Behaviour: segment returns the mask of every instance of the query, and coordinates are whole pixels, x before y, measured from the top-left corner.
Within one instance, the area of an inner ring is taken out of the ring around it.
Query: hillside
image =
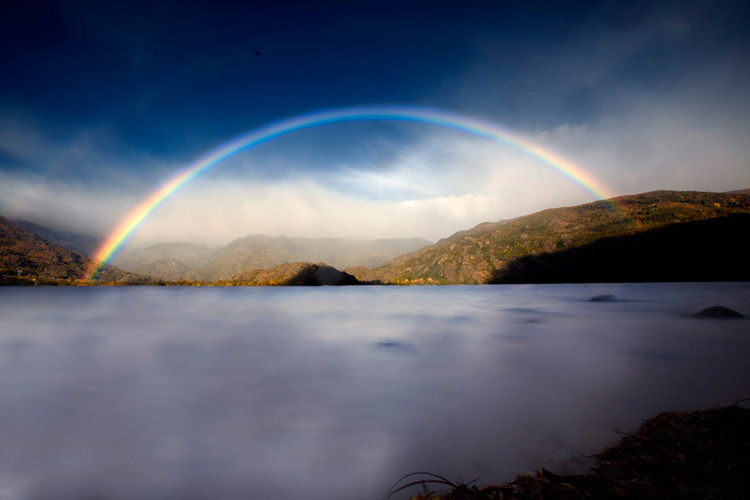
[[[50,282],[57,280],[74,280],[84,278],[91,260],[82,253],[53,244],[41,238],[30,231],[0,216],[0,282],[11,284],[19,283]],[[111,281],[138,278],[108,265],[99,275],[99,281]]]
[[[168,281],[237,281],[243,284],[296,284],[319,279],[326,269],[342,268],[361,282],[412,284],[631,281],[712,280],[749,279],[742,237],[750,231],[750,194],[658,191],[569,207],[550,209],[513,219],[483,223],[429,245],[423,239],[361,240],[274,237],[257,235],[241,238],[218,250],[189,243],[172,243],[124,252],[115,262],[140,275]],[[90,260],[83,254],[38,237],[46,228],[36,227],[36,233],[0,217],[0,272],[4,282],[65,279],[72,280],[83,277]],[[108,265],[98,280],[140,282],[137,276]],[[328,262],[332,267],[308,262]]]
[[[93,255],[100,244],[103,238],[99,236],[72,231],[67,231],[48,227],[28,221],[15,218],[12,222],[30,231],[40,238],[50,243],[69,249],[74,250],[85,255]]]
[[[349,285],[357,285],[361,283],[350,274],[338,270],[323,263],[314,264],[305,262],[283,263],[268,269],[255,269],[234,275],[230,278],[234,285],[251,286],[275,286],[279,285],[294,286],[315,286],[328,285],[332,286]]]
[[[177,242],[173,243],[159,244],[144,248],[131,249],[127,248],[114,259],[114,263],[122,268],[142,276],[147,276],[164,280],[172,280],[191,279],[195,278],[195,269],[200,267],[213,256],[215,250],[203,245],[186,242]]]
[[[332,238],[301,238],[252,235],[235,240],[224,248],[214,249],[189,243],[174,243],[157,245],[143,249],[125,250],[114,262],[124,269],[142,275],[165,280],[180,280],[185,279],[211,281],[229,279],[238,273],[254,269],[269,268],[283,263],[296,262],[325,262],[339,269],[356,265],[375,266],[384,264],[398,255],[413,251],[431,243],[419,238],[395,239],[359,240]]]
[[[602,239],[632,235],[670,225],[729,216],[735,214],[750,213],[750,195],[738,193],[720,193],[665,191],[618,197],[607,201],[599,201],[578,206],[550,209],[513,219],[490,223],[484,223],[440,241],[416,252],[398,257],[387,264],[373,269],[360,267],[345,269],[362,281],[378,280],[387,283],[417,284],[424,283],[486,283],[497,279],[509,264],[522,257],[553,253],[585,246]]]
[[[750,214],[742,213],[728,216],[668,225],[630,235],[602,239],[589,244],[556,252],[532,255],[512,260],[492,277],[491,283],[561,283],[683,281],[750,281],[750,262],[746,245],[747,236],[750,232]]]

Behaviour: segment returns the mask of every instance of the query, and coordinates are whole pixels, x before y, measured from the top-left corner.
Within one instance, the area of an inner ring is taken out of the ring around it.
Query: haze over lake
[[[695,319],[690,316],[708,306],[721,305],[749,314],[750,283],[686,283],[680,284],[527,285],[509,286],[292,288],[1,288],[0,299],[0,497],[9,499],[152,498],[376,499],[404,473],[425,470],[468,481],[480,475],[479,484],[501,481],[542,466],[556,472],[585,471],[590,464],[585,457],[617,442],[619,432],[633,432],[644,419],[666,410],[689,410],[728,404],[750,395],[750,320]],[[591,296],[613,294],[614,301],[590,302]]]

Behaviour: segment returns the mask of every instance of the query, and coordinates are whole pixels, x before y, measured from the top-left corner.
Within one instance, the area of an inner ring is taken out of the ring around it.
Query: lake
[[[642,420],[667,410],[693,410],[732,403],[750,395],[750,319],[728,320],[697,319],[690,316],[708,306],[722,305],[750,315],[750,283],[690,283],[676,284],[523,285],[503,286],[287,288],[0,288],[0,497],[7,499],[179,499],[380,499],[399,476],[419,470],[482,484],[507,480],[541,466],[558,473],[583,472],[592,464],[586,456],[616,443],[621,433],[636,431]],[[590,302],[591,296],[612,294],[615,301]]]

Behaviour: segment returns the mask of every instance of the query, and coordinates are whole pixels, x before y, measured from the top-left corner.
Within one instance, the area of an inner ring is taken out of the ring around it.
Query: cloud
[[[414,144],[404,146],[387,165],[349,165],[325,171],[306,171],[299,166],[288,165],[296,175],[268,178],[208,172],[177,192],[153,213],[132,239],[134,245],[187,239],[217,245],[248,233],[305,236],[332,236],[361,238],[419,236],[436,239],[484,220],[495,220],[508,214],[517,215],[564,200],[585,201],[592,196],[556,173],[518,152],[492,142],[454,134],[437,133]],[[16,175],[2,174],[0,195],[8,215],[72,229],[105,234],[147,194],[134,180],[118,185],[103,181],[92,183],[48,179],[41,175]],[[545,186],[558,188],[549,190],[551,195],[540,196],[538,190]],[[239,173],[253,169],[246,165]]]
[[[39,175],[14,175],[0,172],[0,210],[4,217],[28,220],[59,229],[81,232],[96,235],[106,233],[120,217],[136,205],[142,192],[125,190],[111,185],[85,183],[76,181],[68,182],[57,180],[51,180]]]
[[[327,236],[360,238],[420,236],[435,240],[484,221],[508,218],[547,208],[593,201],[594,196],[577,183],[536,160],[510,147],[456,132],[433,129],[414,140],[399,146],[379,164],[334,162],[326,171],[292,163],[285,164],[290,175],[266,176],[262,167],[255,176],[252,155],[238,157],[232,166],[219,166],[194,180],[159,207],[138,230],[129,243],[136,246],[185,239],[219,246],[248,233],[299,236]],[[689,109],[669,102],[659,104],[645,99],[628,114],[591,124],[565,125],[535,131],[529,138],[577,163],[618,195],[660,189],[727,190],[748,187],[750,147],[744,142],[744,129],[732,129],[733,115],[703,120]],[[114,160],[109,163],[117,175],[82,181],[50,178],[41,173],[9,172],[0,175],[0,196],[5,214],[69,229],[107,234],[158,182],[146,183],[128,162],[118,167]],[[54,147],[37,138],[47,155],[57,156]],[[105,157],[105,153],[93,151],[90,157]],[[279,153],[276,164],[284,165],[283,154]]]
[[[510,128],[579,165],[618,195],[661,189],[730,190],[750,187],[750,121],[750,65],[742,36],[732,29],[732,10],[656,5],[614,3],[591,14],[585,22],[553,37],[555,42],[506,40],[501,33],[477,34],[477,60],[459,74],[447,76],[438,93],[423,96],[423,101],[478,116]],[[130,244],[143,245],[162,241],[191,240],[220,245],[248,233],[307,236],[385,237],[418,236],[436,239],[481,222],[518,216],[541,209],[590,201],[595,197],[572,180],[514,149],[458,132],[411,124],[342,124],[294,134],[242,154],[204,174],[166,201],[139,229]],[[160,145],[158,154],[135,149],[107,125],[53,128],[27,111],[0,117],[0,208],[3,214],[66,228],[106,234],[144,197],[189,159],[179,144]]]

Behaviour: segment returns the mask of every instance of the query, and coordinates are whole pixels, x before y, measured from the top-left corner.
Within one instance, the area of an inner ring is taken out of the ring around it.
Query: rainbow
[[[323,110],[301,115],[272,123],[241,135],[213,149],[183,168],[135,207],[103,242],[95,254],[88,276],[92,279],[157,207],[184,185],[221,162],[240,152],[283,135],[304,129],[330,124],[360,121],[396,121],[426,123],[462,131],[505,144],[530,155],[563,174],[583,187],[599,199],[611,198],[613,194],[580,166],[514,133],[489,122],[454,113],[432,109],[400,106],[368,106]]]

